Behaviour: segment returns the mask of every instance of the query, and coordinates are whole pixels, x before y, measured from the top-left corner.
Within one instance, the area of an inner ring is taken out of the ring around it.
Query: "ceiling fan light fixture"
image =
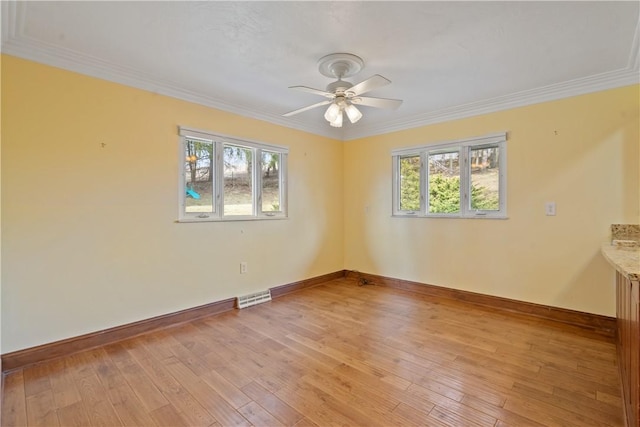
[[[354,105],[350,104],[348,104],[344,109],[351,123],[355,123],[361,119],[363,115],[362,114]]]
[[[336,117],[333,121],[329,121],[330,126],[338,128],[341,128],[343,123],[343,116],[342,111],[339,111],[338,115]]]
[[[324,115],[325,119],[331,123],[337,119],[338,115],[342,116],[340,106],[336,103],[334,102],[329,106]]]
[[[325,112],[324,117],[332,127],[341,128],[344,120],[344,113],[346,114],[350,122],[354,124],[364,116],[356,106],[360,105],[369,107],[395,109],[402,105],[402,100],[394,99],[367,97],[361,97],[361,95],[368,92],[391,83],[389,79],[377,74],[356,84],[343,80],[360,72],[364,66],[364,61],[355,55],[346,53],[337,53],[323,56],[318,62],[319,71],[324,76],[338,79],[327,86],[325,91],[304,86],[291,86],[290,88],[322,96],[329,99],[286,113],[282,116],[289,117],[317,107],[329,105]]]

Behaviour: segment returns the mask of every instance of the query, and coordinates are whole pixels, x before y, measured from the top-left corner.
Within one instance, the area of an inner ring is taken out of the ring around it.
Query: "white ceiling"
[[[639,2],[320,2],[188,2],[184,1],[166,2],[13,2],[2,1],[2,52],[28,59],[160,93],[317,134],[347,140],[639,82]],[[317,59],[334,52],[350,52],[365,60],[364,71],[349,79],[353,84],[378,73],[392,80],[392,84],[370,92],[366,96],[397,98],[405,101],[396,111],[361,107],[365,117],[355,124],[346,123],[342,129],[332,129],[323,118],[324,108],[314,109],[289,118],[281,117],[283,113],[323,100],[320,96],[288,89],[292,84],[324,89],[331,80],[318,73]]]

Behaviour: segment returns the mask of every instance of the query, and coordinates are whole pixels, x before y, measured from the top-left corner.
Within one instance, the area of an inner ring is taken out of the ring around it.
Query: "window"
[[[476,218],[506,218],[506,134],[502,133],[462,140],[397,150],[392,151],[393,167],[393,216],[402,216]]]
[[[179,221],[204,221],[244,219],[273,219],[286,217],[286,172],[288,148],[216,135],[203,131],[179,127],[180,139],[180,198]]]
[[[409,155],[407,156],[400,156],[399,160],[400,174],[400,195],[399,206],[401,211],[418,211],[420,208],[420,184],[421,180],[420,175],[420,168],[421,160],[419,155]]]
[[[254,170],[252,162],[253,157],[253,149],[237,145],[224,143],[223,146],[223,176],[224,182],[223,186],[224,216],[249,216],[253,215],[254,209]]]

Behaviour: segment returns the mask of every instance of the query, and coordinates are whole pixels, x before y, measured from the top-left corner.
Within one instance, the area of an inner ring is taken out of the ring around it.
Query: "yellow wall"
[[[339,270],[343,268],[342,143],[93,78],[4,55],[2,65],[2,279],[3,353],[12,351],[167,313]],[[178,124],[289,147],[289,220],[186,224],[177,224],[178,172]],[[248,274],[239,275],[239,261],[248,261]]]
[[[2,269],[1,254],[0,257],[0,354],[2,354]],[[1,176],[0,172],[0,254],[3,252],[1,247],[2,243],[1,231],[2,217],[2,205]],[[1,139],[2,134],[1,119],[0,122],[0,163],[1,165],[2,152],[1,147],[2,137]],[[2,60],[3,56],[0,54],[0,82],[2,77]],[[2,401],[3,385],[2,379],[0,382],[0,401]],[[2,97],[2,85],[0,84],[0,100]],[[0,101],[0,119],[2,116],[2,106]],[[0,372],[2,372],[2,362],[0,358]],[[1,412],[0,414],[0,420],[1,418]]]
[[[614,315],[610,268],[599,253],[599,244],[608,237],[610,223],[635,221],[639,216],[638,87],[624,88],[477,117],[343,143],[4,55],[2,59],[2,206],[2,349],[4,353],[135,321],[346,268],[607,315]],[[289,147],[289,220],[275,221],[175,224],[177,213],[177,125],[188,126]],[[391,219],[391,149],[482,134],[508,130],[508,220]],[[544,201],[557,201],[558,216],[544,217]],[[248,261],[249,274],[239,275],[239,261]]]
[[[425,127],[347,142],[344,150],[345,210],[345,268],[492,295],[611,316],[615,316],[612,269],[600,254],[599,246],[609,237],[610,223],[633,223],[638,217],[639,195],[639,86],[632,86]],[[508,220],[421,218],[391,218],[391,149],[481,135],[499,131],[508,131]],[[545,216],[544,204],[547,200],[557,202],[557,217]]]

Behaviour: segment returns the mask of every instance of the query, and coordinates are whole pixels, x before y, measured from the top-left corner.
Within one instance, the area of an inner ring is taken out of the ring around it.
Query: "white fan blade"
[[[396,109],[402,104],[402,100],[382,98],[366,97],[355,97],[350,100],[353,104],[374,107],[379,108],[392,109]]]
[[[387,85],[391,83],[391,81],[382,76],[378,75],[375,75],[353,86],[346,91],[352,93],[356,96],[367,92],[380,87]]]
[[[336,96],[332,93],[304,86],[293,86],[288,88],[293,89],[294,89],[323,96],[333,99]]]
[[[329,104],[333,102],[333,100],[326,100],[321,102],[305,107],[283,114],[284,117],[288,117],[308,110],[321,106]]]

